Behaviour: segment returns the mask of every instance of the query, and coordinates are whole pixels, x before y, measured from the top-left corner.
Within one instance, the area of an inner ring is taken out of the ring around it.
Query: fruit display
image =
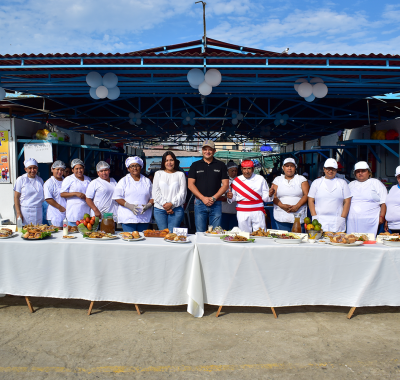
[[[260,228],[256,231],[253,231],[251,234],[251,236],[260,237],[270,237],[270,233],[267,229],[267,231],[264,231],[264,229]]]
[[[187,237],[183,235],[178,235],[174,233],[170,233],[166,235],[164,240],[175,241],[182,241],[186,242],[187,241]]]
[[[97,230],[99,226],[99,218],[94,216],[90,217],[90,215],[88,214],[84,214],[83,218],[80,220],[76,221],[76,224],[79,232],[83,234],[88,233],[91,231],[97,231]]]
[[[147,237],[151,237],[164,238],[169,234],[169,230],[167,229],[163,229],[165,230],[145,230],[144,232],[144,236]]]
[[[31,224],[23,226],[23,230],[28,231],[32,229],[38,230],[42,232],[53,232],[51,233],[57,232],[59,231],[58,227],[51,225],[52,226],[46,225],[42,225],[44,224],[38,225],[33,225],[31,222]]]
[[[314,231],[318,232],[322,231],[322,226],[317,219],[315,219],[311,222],[310,218],[306,217],[304,220],[305,226],[306,231],[314,230]]]

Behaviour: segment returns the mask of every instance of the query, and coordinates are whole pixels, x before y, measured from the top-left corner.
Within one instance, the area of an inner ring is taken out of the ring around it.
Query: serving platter
[[[118,236],[114,236],[112,237],[108,237],[96,238],[84,237],[84,239],[97,241],[108,240],[113,240],[121,238]]]
[[[301,239],[285,239],[275,238],[274,241],[279,244],[298,244],[302,243],[303,240]]]
[[[252,243],[254,242],[250,240],[244,241],[235,241],[223,240],[223,242],[228,243]]]
[[[190,240],[182,241],[174,241],[166,239],[163,240],[169,243],[174,243],[183,244],[192,242]]]
[[[123,237],[120,238],[124,241],[130,242],[141,241],[147,239],[143,236],[138,237],[140,238],[132,239],[121,238]]]
[[[0,237],[0,239],[6,239],[18,236],[18,233],[13,233],[13,234],[8,236]]]
[[[387,246],[396,247],[400,247],[400,242],[385,240],[386,239],[382,240],[382,243]]]
[[[22,234],[21,238],[25,240],[33,241],[36,240],[34,241],[41,240],[45,240],[51,237],[51,236],[52,235],[41,238],[25,238]]]
[[[334,246],[351,247],[359,246],[363,245],[364,242],[362,241],[356,241],[356,242],[348,244],[341,243],[337,243],[331,242],[329,244]]]

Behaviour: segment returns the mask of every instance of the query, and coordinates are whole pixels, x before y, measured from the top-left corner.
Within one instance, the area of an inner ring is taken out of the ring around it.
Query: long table
[[[196,247],[192,269],[192,287],[189,291],[190,298],[197,302],[200,315],[204,308],[205,303],[214,305],[276,307],[302,305],[330,305],[356,307],[367,306],[400,306],[400,249],[389,247],[379,244],[354,247],[340,247],[316,243],[302,243],[298,245],[278,244],[269,239],[256,239],[255,243],[241,244],[225,243],[216,237],[209,237],[197,232]]]
[[[62,233],[58,232],[49,239],[33,241],[25,240],[19,236],[0,240],[0,293],[24,296],[81,299],[93,301],[111,301],[136,304],[171,305],[194,304],[189,298],[187,291],[189,286],[194,247],[195,236],[188,237],[192,243],[182,244],[168,243],[159,238],[148,238],[142,241],[127,242],[120,239],[112,240],[86,240],[80,234],[76,234],[77,238],[68,240],[62,238]],[[196,310],[192,310],[190,305],[188,311],[196,315]]]

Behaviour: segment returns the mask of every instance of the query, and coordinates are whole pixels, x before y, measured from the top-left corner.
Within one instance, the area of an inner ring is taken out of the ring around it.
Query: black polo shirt
[[[203,196],[210,197],[214,196],[218,191],[221,187],[222,180],[229,179],[227,172],[227,167],[223,162],[213,158],[213,161],[209,164],[202,159],[193,163],[190,168],[188,175],[188,179],[189,178],[195,179],[195,184],[198,189]]]

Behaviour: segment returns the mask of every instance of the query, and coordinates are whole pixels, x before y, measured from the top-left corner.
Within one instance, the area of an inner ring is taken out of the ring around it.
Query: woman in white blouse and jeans
[[[154,217],[160,230],[168,228],[172,232],[174,227],[179,228],[184,216],[184,212],[183,205],[186,198],[187,188],[185,174],[178,170],[179,165],[178,165],[176,157],[172,151],[166,151],[162,157],[161,170],[157,171],[154,176],[153,184],[152,197],[154,200]]]

